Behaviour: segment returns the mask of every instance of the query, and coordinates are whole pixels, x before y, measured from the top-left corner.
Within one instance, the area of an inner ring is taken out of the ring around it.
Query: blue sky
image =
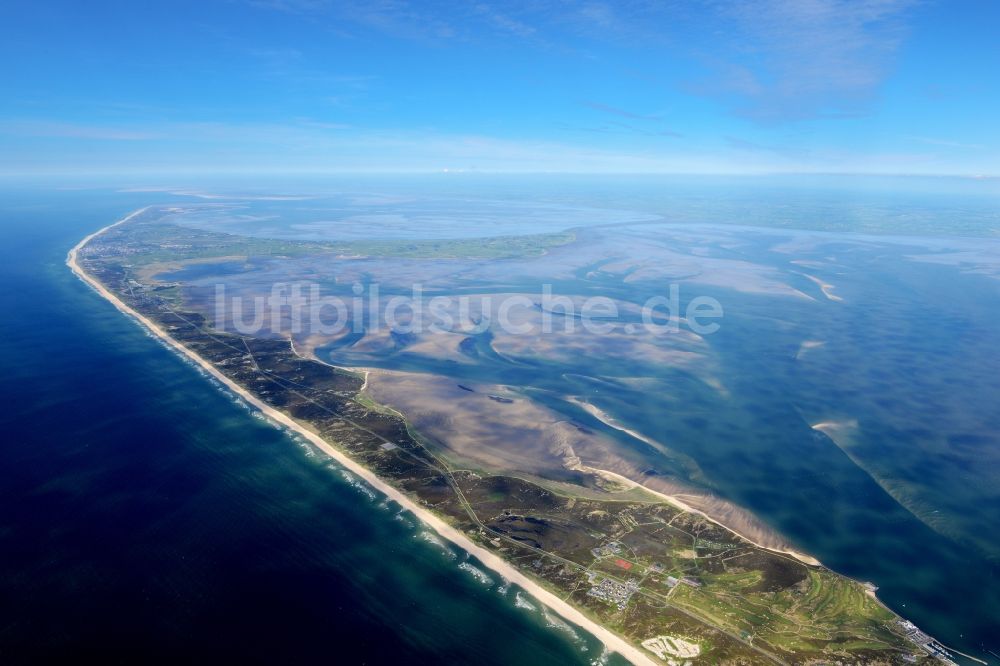
[[[102,1],[80,2],[5,0],[0,8],[0,173],[40,173],[514,171],[721,173],[826,172],[1000,176],[1000,49],[997,45],[1000,3],[957,0],[683,0],[444,2],[301,0]]]

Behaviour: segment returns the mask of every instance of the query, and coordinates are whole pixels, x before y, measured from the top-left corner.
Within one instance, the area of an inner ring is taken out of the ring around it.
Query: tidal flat
[[[420,280],[424,296],[525,297],[532,303],[515,323],[528,324],[542,316],[538,296],[545,285],[570,299],[602,295],[619,305],[612,333],[513,335],[497,329],[470,336],[457,331],[398,336],[388,329],[291,336],[298,348],[333,366],[376,369],[412,383],[371,381],[366,392],[411,420],[433,449],[449,461],[482,472],[519,472],[535,482],[578,485],[588,470],[601,470],[649,487],[743,511],[754,519],[740,527],[752,537],[815,556],[833,569],[880,586],[880,598],[941,639],[962,648],[988,643],[996,617],[995,564],[997,542],[981,525],[996,523],[995,412],[988,407],[999,388],[984,359],[995,349],[996,240],[845,233],[668,221],[621,215],[627,220],[543,231],[563,236],[534,253],[523,240],[499,257],[467,244],[464,256],[416,257],[402,238],[369,254],[323,246],[286,232],[264,242],[258,232],[242,257],[169,266],[149,277],[187,306],[211,320],[214,290],[221,281],[230,293],[253,299],[278,282],[312,281],[330,294],[351,297],[353,285],[378,283],[382,296],[365,304],[375,311]],[[679,283],[685,301],[709,295],[726,308],[720,329],[708,337],[683,332],[662,338],[625,331],[638,323],[636,307]],[[189,222],[210,241],[239,242],[240,236],[221,231],[208,217]],[[593,492],[623,491],[598,474],[583,484]],[[522,429],[502,410],[532,409]],[[262,337],[286,337],[279,327],[260,331]],[[295,243],[295,252],[261,243]],[[539,436],[537,428],[551,423],[551,434]],[[468,396],[480,387],[486,401]]]

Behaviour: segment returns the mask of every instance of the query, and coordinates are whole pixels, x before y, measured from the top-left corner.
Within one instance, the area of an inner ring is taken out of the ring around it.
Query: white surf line
[[[77,262],[79,251],[89,242],[109,229],[128,221],[150,208],[146,207],[132,213],[119,221],[87,236],[69,251],[66,263],[77,276],[110,302],[121,312],[134,319],[173,348],[195,363],[237,395],[269,417],[305,438],[344,467],[365,480],[368,484],[412,513],[438,534],[475,557],[484,565],[508,581],[516,584],[564,619],[586,630],[599,640],[610,650],[618,653],[634,664],[641,666],[651,666],[657,663],[622,637],[592,620],[568,603],[539,585],[513,566],[494,553],[476,544],[463,534],[434,514],[418,505],[411,499],[292,418],[268,405],[228,378],[203,358],[174,339],[153,321],[131,308],[86,272]]]
[[[96,282],[89,278],[81,268],[77,265],[76,261],[79,250],[81,249],[94,238],[106,232],[110,229],[124,223],[149,210],[153,206],[147,206],[134,211],[118,221],[87,236],[74,246],[69,252],[67,258],[67,264],[73,271],[79,277],[96,288]]]

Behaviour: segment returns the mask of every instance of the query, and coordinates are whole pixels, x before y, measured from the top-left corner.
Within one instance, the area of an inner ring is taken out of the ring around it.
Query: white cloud
[[[889,73],[894,55],[903,36],[906,10],[914,4],[912,0],[723,0],[713,4],[722,23],[720,51],[728,55],[715,61],[716,78],[697,87],[701,92],[726,98],[741,115],[766,123],[821,117],[850,117],[866,113],[880,85]]]

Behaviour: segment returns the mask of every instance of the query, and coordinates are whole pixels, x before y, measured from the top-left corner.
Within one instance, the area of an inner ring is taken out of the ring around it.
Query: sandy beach
[[[707,512],[693,506],[676,496],[660,492],[609,471],[601,470],[602,473],[614,476],[620,482],[626,485],[637,486],[658,497],[680,510],[696,514],[759,547],[777,553],[791,556],[802,562],[812,566],[821,566],[821,562],[812,556],[790,549],[780,548],[764,545],[752,539],[741,531],[713,517]],[[623,426],[599,408],[582,400],[572,401],[604,424],[630,435],[635,438],[654,446],[660,445],[641,433]]]
[[[84,271],[77,261],[78,253],[88,242],[115,226],[125,223],[149,208],[137,210],[113,224],[87,236],[69,251],[66,263],[75,274],[123,313],[135,319],[152,333],[202,368],[238,396],[270,418],[300,435],[378,491],[411,512],[436,533],[472,555],[507,581],[516,584],[561,617],[593,634],[611,651],[618,653],[635,664],[648,666],[657,663],[652,657],[613,632],[589,619],[580,611],[539,585],[494,553],[478,545],[437,516],[417,504],[400,491],[379,478],[369,470],[348,457],[315,433],[282,412],[269,406],[232,381],[204,359],[175,340],[154,322],[131,308]]]
[[[800,273],[805,277],[817,285],[828,300],[839,302],[843,302],[844,299],[840,296],[833,293],[834,286],[814,276],[804,273]]]

